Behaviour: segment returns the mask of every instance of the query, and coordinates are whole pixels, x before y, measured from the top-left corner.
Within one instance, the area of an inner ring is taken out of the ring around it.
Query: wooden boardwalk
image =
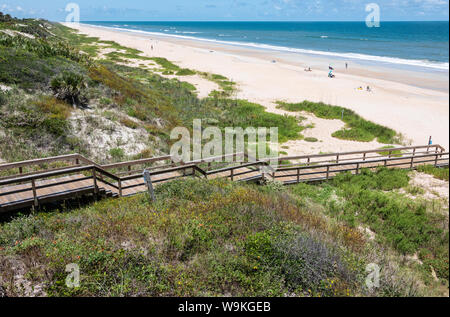
[[[426,146],[405,147],[389,149],[287,157],[280,157],[276,166],[263,174],[261,167],[269,167],[269,161],[251,160],[246,154],[247,162],[241,163],[227,163],[226,167],[214,169],[211,164],[218,158],[182,163],[176,163],[168,156],[104,165],[99,165],[77,154],[5,164],[0,164],[0,212],[38,207],[53,202],[58,202],[88,195],[99,197],[117,197],[130,196],[148,190],[141,173],[145,169],[149,170],[154,186],[182,177],[200,177],[209,179],[224,178],[234,181],[246,181],[270,179],[280,181],[286,185],[307,182],[328,180],[343,172],[358,174],[363,169],[373,169],[383,166],[391,168],[413,169],[420,165],[448,166],[449,162],[448,152],[438,145]],[[220,158],[235,157],[240,154],[231,154]]]

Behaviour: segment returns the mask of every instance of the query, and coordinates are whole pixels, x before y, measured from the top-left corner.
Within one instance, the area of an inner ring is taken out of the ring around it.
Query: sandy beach
[[[276,113],[288,113],[275,107],[275,101],[299,102],[306,100],[342,106],[353,110],[364,118],[391,128],[402,134],[406,144],[422,145],[427,143],[429,136],[433,136],[433,142],[449,149],[449,111],[448,72],[402,70],[388,65],[375,66],[349,61],[349,69],[345,70],[345,61],[336,59],[250,48],[220,44],[198,40],[183,39],[150,34],[143,34],[79,24],[67,26],[77,29],[84,34],[106,40],[114,41],[124,46],[141,50],[147,57],[164,57],[181,67],[224,75],[237,83],[238,91],[234,97],[245,99],[265,106],[268,111]],[[301,140],[291,141],[283,145],[289,147],[283,150],[290,155],[371,149],[385,145],[377,142],[357,142],[341,140],[331,137],[332,133],[343,127],[344,123],[339,120],[327,120],[319,119],[309,114],[300,114],[306,117],[308,122],[313,123],[314,127],[304,131],[303,135],[318,138],[319,142],[311,143]],[[200,97],[207,96],[209,92],[215,89],[215,84],[197,76],[183,76],[178,79],[190,82],[196,86]],[[328,67],[331,63],[335,69],[336,78],[331,79],[327,77]],[[370,86],[372,91],[358,90],[359,86]],[[311,67],[313,72],[304,72],[305,67]]]

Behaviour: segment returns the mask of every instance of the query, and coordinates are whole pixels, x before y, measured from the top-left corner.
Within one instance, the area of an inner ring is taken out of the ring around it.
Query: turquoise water
[[[449,70],[449,22],[382,22],[380,28],[368,28],[364,22],[84,22],[93,25],[125,29],[152,34],[157,33],[176,37],[201,39],[209,41],[273,50],[322,56],[331,56],[351,60],[363,60],[383,64],[396,64],[445,71]]]

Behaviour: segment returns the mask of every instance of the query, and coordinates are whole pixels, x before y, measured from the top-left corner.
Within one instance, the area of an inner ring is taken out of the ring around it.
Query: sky
[[[69,13],[65,11],[67,5],[72,2],[79,6],[81,21],[364,21],[368,14],[365,10],[367,4],[376,3],[380,8],[381,21],[410,21],[441,20],[449,21],[449,0],[286,0],[127,0],[77,0],[73,1],[57,0],[0,0],[0,12],[7,13],[19,18],[29,17],[36,18],[43,18],[53,21],[64,21]]]

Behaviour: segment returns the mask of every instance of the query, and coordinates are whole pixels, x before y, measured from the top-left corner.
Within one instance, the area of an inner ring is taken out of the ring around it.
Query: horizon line
[[[352,22],[365,23],[365,20],[81,20],[80,23],[87,22],[248,22],[259,22],[257,23],[266,22],[277,22],[281,23],[300,22],[332,22],[336,23],[347,22]],[[380,23],[387,22],[449,22],[449,20],[381,20]],[[54,22],[66,22],[64,21],[51,21]]]

